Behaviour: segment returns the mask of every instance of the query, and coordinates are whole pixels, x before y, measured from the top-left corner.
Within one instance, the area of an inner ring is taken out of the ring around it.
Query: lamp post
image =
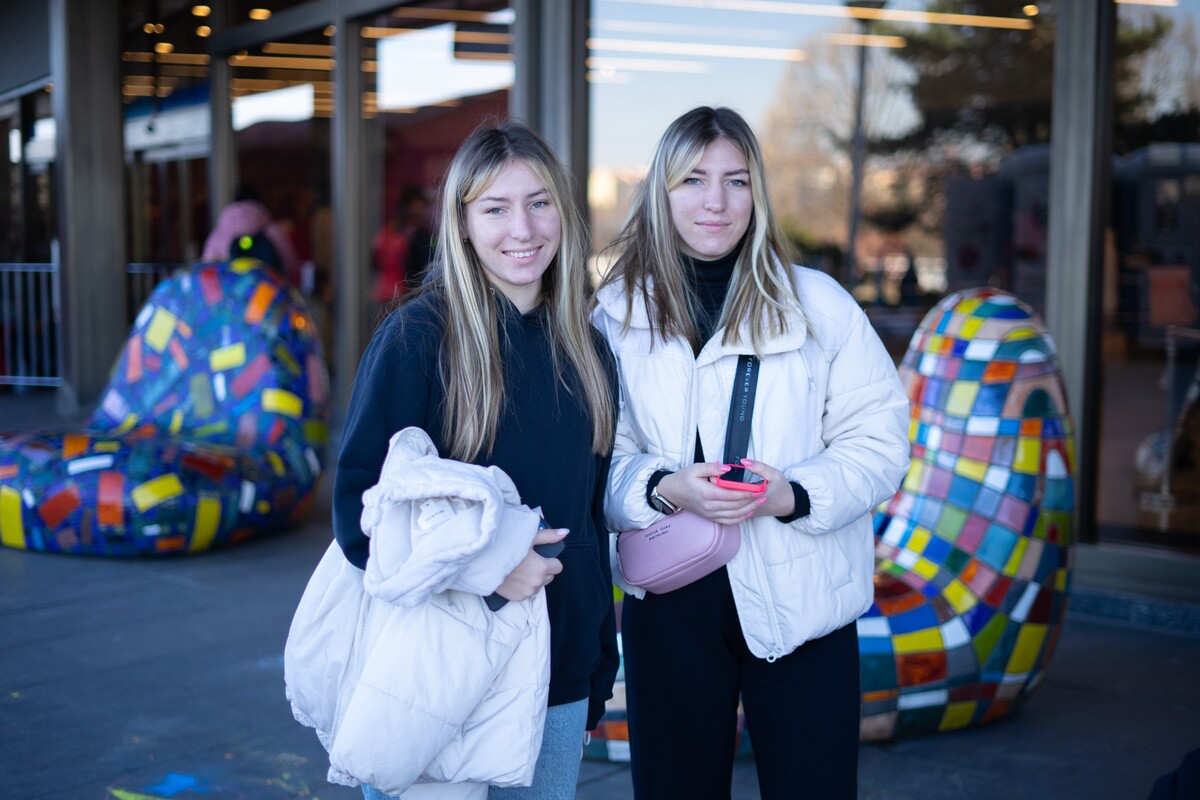
[[[867,47],[865,41],[860,41],[859,46],[856,100],[851,153],[851,181],[846,256],[843,274],[846,281],[853,279],[857,270],[855,247],[860,219],[860,197],[865,155],[865,137],[863,129],[863,114],[866,83]],[[844,0],[847,8],[877,10],[886,6],[886,0]],[[865,37],[868,26],[868,18],[856,17],[860,35]]]

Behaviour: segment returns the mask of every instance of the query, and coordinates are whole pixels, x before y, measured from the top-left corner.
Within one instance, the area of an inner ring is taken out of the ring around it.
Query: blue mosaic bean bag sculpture
[[[876,513],[875,604],[858,622],[863,706],[860,732],[862,740],[881,740],[967,727],[992,721],[1014,709],[1038,684],[1052,655],[1067,601],[1074,536],[1074,450],[1065,392],[1052,340],[1032,311],[1009,294],[989,289],[970,289],[947,296],[927,315],[913,337],[900,369],[911,403],[912,464],[900,491]],[[591,759],[627,761],[629,743],[621,684],[584,754]],[[741,754],[750,753],[753,730],[745,730],[739,713],[737,745]]]
[[[975,288],[947,296],[928,314],[914,335],[900,369],[911,403],[912,464],[900,491],[876,514],[877,552],[875,603],[858,622],[863,700],[862,739],[872,740],[949,730],[990,722],[1012,711],[1038,685],[1053,653],[1067,603],[1074,544],[1074,445],[1065,391],[1052,340],[1032,311],[1006,292]]]
[[[200,551],[290,527],[304,518],[321,478],[329,410],[328,376],[317,333],[299,295],[274,271],[252,258],[187,267],[160,284],[139,314],[97,408],[83,431],[16,434],[0,439],[0,543],[9,547],[56,552],[116,556],[153,555]]]

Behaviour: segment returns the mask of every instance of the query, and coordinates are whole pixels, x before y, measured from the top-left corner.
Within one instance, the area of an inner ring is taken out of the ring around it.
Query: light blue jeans
[[[527,787],[507,788],[489,787],[486,796],[489,800],[560,800],[574,796],[581,763],[588,703],[586,699],[571,703],[548,707],[542,742],[536,763],[532,786]],[[437,786],[425,784],[414,787],[399,799],[384,794],[370,785],[361,786],[364,800],[404,800],[423,796],[428,792],[449,797],[476,797],[483,787],[476,785],[451,785]]]

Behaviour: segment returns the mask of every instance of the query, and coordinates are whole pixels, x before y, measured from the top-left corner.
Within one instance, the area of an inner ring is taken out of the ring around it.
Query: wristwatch
[[[659,493],[658,484],[656,484],[652,490],[649,499],[649,504],[657,511],[666,515],[674,515],[680,508],[674,504]]]

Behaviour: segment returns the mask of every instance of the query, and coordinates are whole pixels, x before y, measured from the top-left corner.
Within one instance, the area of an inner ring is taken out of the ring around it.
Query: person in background
[[[288,281],[299,286],[300,263],[287,232],[272,216],[269,210],[259,199],[257,191],[251,185],[243,184],[236,188],[233,201],[222,210],[213,229],[205,241],[201,256],[203,261],[223,261],[240,254],[239,241],[242,237],[265,237],[270,246],[261,246],[253,252],[281,272]]]
[[[502,469],[513,481],[525,505],[540,508],[551,530],[539,531],[533,545],[563,541],[566,547],[556,559],[530,552],[496,590],[504,599],[521,601],[546,588],[550,626],[550,685],[544,737],[531,788],[499,789],[465,783],[461,797],[564,798],[574,795],[585,733],[596,725],[612,692],[618,661],[603,501],[615,422],[618,388],[611,354],[587,318],[592,288],[588,280],[586,225],[567,171],[540,137],[522,123],[511,121],[480,126],[461,145],[443,181],[439,230],[442,246],[429,277],[376,330],[360,362],[347,412],[333,491],[333,531],[349,562],[361,568],[369,561],[369,543],[360,526],[364,491],[378,481],[391,434],[413,425],[429,434],[441,457]],[[381,796],[370,786],[363,788],[367,800]],[[457,657],[430,649],[429,658]],[[420,795],[421,784],[404,795]]]
[[[373,290],[373,299],[384,311],[406,292],[408,285],[405,279],[406,264],[409,251],[409,240],[404,231],[404,216],[400,208],[395,208],[387,216],[383,225],[374,237],[373,248],[373,265],[375,272],[375,282]]]
[[[739,697],[743,706],[763,799],[856,797],[860,693],[856,619],[873,603],[873,508],[895,492],[909,465],[908,402],[891,359],[857,303],[833,278],[794,264],[770,206],[759,144],[743,118],[731,109],[699,107],[674,120],[662,136],[623,230],[614,241],[615,260],[598,293],[594,321],[609,341],[619,364],[622,403],[606,502],[610,530],[641,529],[682,508],[716,522],[741,525],[741,547],[726,567],[666,594],[649,594],[623,583],[622,630],[633,785],[636,798],[730,798]],[[723,450],[735,369],[742,354],[755,354],[761,362],[751,420],[750,457],[737,464],[769,482],[763,494],[716,486],[713,480],[731,468],[716,462]]]

